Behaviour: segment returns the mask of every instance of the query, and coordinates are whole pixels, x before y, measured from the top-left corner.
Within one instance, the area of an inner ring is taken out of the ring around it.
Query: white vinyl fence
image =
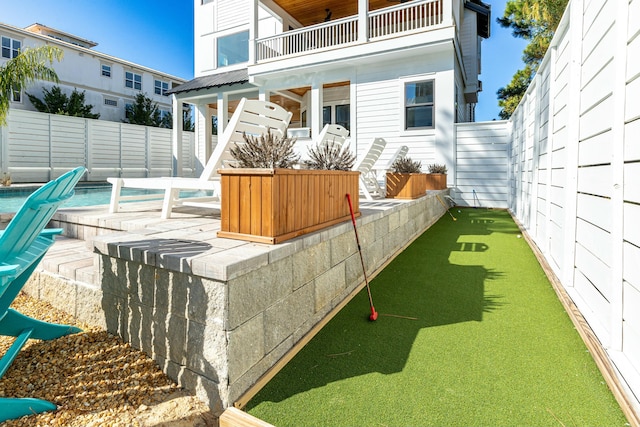
[[[508,158],[510,138],[510,123],[503,121],[493,121],[478,123],[456,123],[457,142],[456,147],[457,167],[455,180],[456,184],[451,190],[451,196],[455,199],[457,204],[465,206],[508,208]]]
[[[149,177],[172,176],[173,161],[171,129],[157,128],[100,120],[87,119],[20,110],[10,110],[7,126],[0,128],[0,176],[4,173],[9,173],[13,182],[46,182],[77,166],[85,166],[89,170],[83,179],[87,181],[104,181],[108,177]],[[194,151],[195,141],[193,132],[183,132],[182,145],[182,176],[195,176],[199,167]]]
[[[525,97],[512,117],[512,140],[510,158],[509,205],[519,220],[523,223],[606,350],[638,410],[640,394],[640,52],[640,0],[571,0],[551,47]]]

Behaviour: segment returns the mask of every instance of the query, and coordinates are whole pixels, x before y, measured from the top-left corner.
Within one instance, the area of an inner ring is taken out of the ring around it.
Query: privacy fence
[[[172,141],[171,129],[143,126],[107,121],[48,114],[14,109],[9,111],[8,126],[0,127],[0,173],[9,173],[13,182],[46,182],[77,166],[85,166],[88,171],[83,180],[90,181],[104,181],[108,177],[126,176],[131,177],[148,177],[171,176],[173,168]],[[183,132],[182,145],[182,176],[193,176],[199,167],[194,151],[195,140],[193,132]]]
[[[602,343],[637,405],[640,394],[640,227],[640,13],[640,0],[571,0],[551,47],[526,95],[512,118],[509,205],[542,251],[567,291]]]

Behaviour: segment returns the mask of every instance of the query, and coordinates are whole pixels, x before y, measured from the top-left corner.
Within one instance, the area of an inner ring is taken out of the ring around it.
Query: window
[[[111,77],[111,67],[110,65],[102,64],[101,67],[101,75],[105,77]]]
[[[162,81],[158,80],[155,80],[154,85],[155,89],[155,94],[167,96],[166,92],[169,88],[169,83],[167,82]]]
[[[434,80],[405,83],[405,130],[430,128],[434,128]]]
[[[17,90],[12,90],[11,93],[11,99],[12,101],[17,103],[21,103],[22,101],[21,91]]]
[[[217,39],[217,63],[218,67],[222,67],[244,62],[248,62],[248,50],[249,46],[248,42],[249,34],[248,30],[239,33],[228,35]]]
[[[21,42],[17,40],[12,39],[8,37],[3,36],[1,39],[2,58],[10,59],[14,58],[19,54],[21,47]]]
[[[115,107],[119,106],[118,105],[118,101],[114,99],[104,98],[104,105]]]
[[[131,72],[125,72],[125,87],[130,88],[137,90],[142,90],[142,76],[138,74]]]
[[[350,104],[344,104],[342,105],[330,105],[324,106],[322,111],[323,115],[323,126],[327,124],[337,124],[344,127],[348,130],[350,129]]]

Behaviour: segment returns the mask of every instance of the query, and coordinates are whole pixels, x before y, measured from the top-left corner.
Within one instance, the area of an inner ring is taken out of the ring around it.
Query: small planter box
[[[447,174],[439,174],[431,173],[426,175],[426,190],[443,190],[447,188]]]
[[[396,173],[388,172],[386,175],[386,192],[388,198],[407,199],[414,199],[425,195],[426,189],[426,174],[422,173]]]
[[[221,230],[217,235],[221,237],[274,244],[336,224],[350,219],[349,206],[346,197],[347,192],[351,195],[355,215],[359,217],[359,171],[340,171],[285,169],[222,169],[218,171],[221,176]]]

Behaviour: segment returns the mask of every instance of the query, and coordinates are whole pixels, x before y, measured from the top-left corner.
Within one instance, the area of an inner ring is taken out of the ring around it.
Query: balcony
[[[355,15],[297,29],[256,40],[255,49],[255,57],[256,63],[262,63],[292,57],[360,44],[434,29],[443,24],[445,15],[443,8],[445,0],[415,0],[410,2],[367,12],[361,15]]]

